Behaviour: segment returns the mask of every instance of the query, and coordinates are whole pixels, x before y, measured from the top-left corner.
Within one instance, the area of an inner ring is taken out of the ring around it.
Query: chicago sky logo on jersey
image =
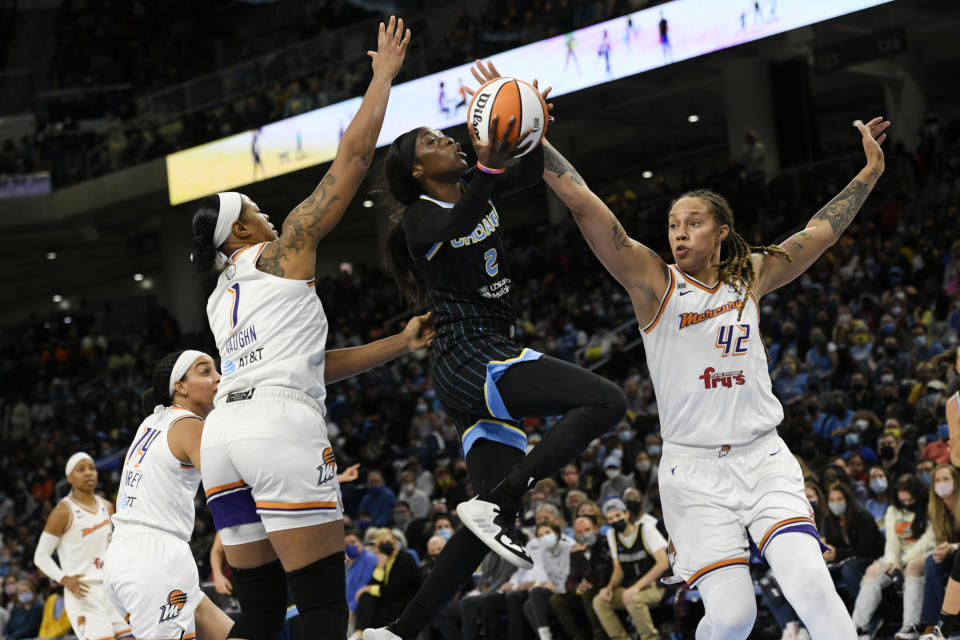
[[[739,386],[745,384],[745,376],[742,370],[723,372],[716,372],[713,367],[707,367],[699,378],[704,381],[704,389],[713,389],[720,385],[726,388],[731,388],[735,385]]]
[[[160,607],[161,613],[159,621],[160,623],[171,620],[179,616],[187,600],[187,595],[182,591],[178,589],[174,589],[168,594],[167,603]]]

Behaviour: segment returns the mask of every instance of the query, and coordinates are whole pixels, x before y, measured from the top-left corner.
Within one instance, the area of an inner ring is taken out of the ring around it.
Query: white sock
[[[550,628],[546,626],[536,628],[540,640],[553,640],[553,637]]]

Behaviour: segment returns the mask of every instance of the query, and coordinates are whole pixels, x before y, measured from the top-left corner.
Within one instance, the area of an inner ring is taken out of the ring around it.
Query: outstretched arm
[[[409,352],[428,347],[436,333],[430,318],[431,313],[412,317],[401,333],[361,346],[327,351],[325,355],[325,383],[329,384],[358,374],[392,360]]]
[[[568,207],[590,248],[607,270],[630,293],[640,324],[646,324],[656,313],[670,280],[668,267],[654,251],[629,237],[616,217],[599,197],[591,191],[583,179],[564,157],[548,142],[544,140],[544,180],[549,187]]]
[[[403,31],[403,21],[391,17],[388,25],[379,24],[378,51],[368,53],[373,59],[373,77],[363,98],[359,110],[344,133],[332,165],[312,194],[292,211],[284,221],[281,236],[265,248],[258,261],[259,270],[278,276],[296,279],[308,279],[314,276],[317,244],[341,219],[371,163],[384,118],[391,84],[401,65],[410,39],[410,31]]]
[[[844,189],[812,217],[805,229],[795,234],[779,245],[790,255],[791,260],[776,254],[754,255],[754,265],[757,275],[757,293],[758,297],[770,292],[792,281],[808,269],[840,236],[850,224],[877,182],[884,169],[884,156],[880,145],[886,137],[885,131],[891,124],[877,117],[865,124],[859,121],[854,123],[860,132],[867,161],[866,165]]]

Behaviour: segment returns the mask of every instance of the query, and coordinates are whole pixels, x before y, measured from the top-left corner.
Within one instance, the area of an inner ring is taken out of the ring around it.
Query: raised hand
[[[378,36],[378,48],[376,52],[372,51],[366,52],[372,59],[372,67],[375,74],[385,74],[391,78],[395,77],[401,67],[411,36],[410,29],[404,30],[404,23],[402,18],[398,20],[394,16],[390,16],[387,26],[380,22]]]
[[[473,126],[467,126],[469,134],[479,163],[485,167],[496,170],[505,169],[507,162],[514,157],[525,152],[532,142],[526,140],[532,129],[525,130],[513,142],[509,141],[510,135],[517,125],[516,116],[511,115],[502,135],[498,134],[499,115],[495,114],[489,119],[488,130],[488,137],[486,142],[481,141]]]
[[[876,117],[866,123],[859,120],[854,122],[854,126],[859,130],[862,136],[862,142],[867,162],[867,167],[874,176],[879,176],[885,168],[885,160],[881,145],[886,138],[885,130],[891,125],[890,121],[884,121],[882,117]]]
[[[480,60],[476,60],[470,71],[480,86],[491,80],[502,77],[502,76],[491,61],[486,63]],[[548,113],[548,117],[551,122],[554,121],[554,117],[549,114],[553,109],[554,104],[547,102],[548,96],[552,89],[552,85],[540,93],[547,105]],[[475,89],[465,86],[464,89],[470,95],[475,94]],[[532,83],[533,87],[539,92],[539,87],[538,80],[534,79]]]

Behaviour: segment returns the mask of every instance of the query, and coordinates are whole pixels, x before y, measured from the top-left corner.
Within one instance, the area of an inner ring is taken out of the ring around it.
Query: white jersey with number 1
[[[783,407],[773,394],[764,346],[759,331],[759,312],[756,300],[751,293],[739,320],[737,316],[746,285],[735,288],[721,281],[710,287],[685,274],[675,265],[669,265],[670,284],[656,316],[642,331],[648,366],[657,399],[662,437],[665,442],[698,447],[715,447],[744,445],[770,432],[783,420]]]
[[[324,376],[325,348],[328,325],[322,305],[314,289],[314,280],[295,280],[275,276],[256,269],[257,261],[268,242],[242,248],[231,256],[231,262],[220,275],[215,289],[207,301],[207,316],[220,354],[222,375],[215,404],[218,408],[230,393],[245,391],[257,387],[281,387],[303,391],[323,406],[325,395]]]

